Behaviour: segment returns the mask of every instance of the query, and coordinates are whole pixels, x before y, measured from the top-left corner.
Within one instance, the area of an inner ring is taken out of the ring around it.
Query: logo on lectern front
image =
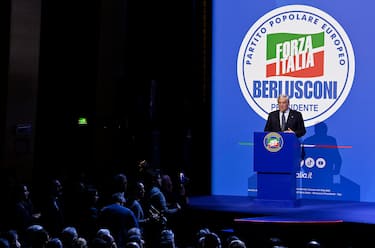
[[[277,152],[282,149],[283,145],[284,142],[282,137],[279,133],[275,132],[269,132],[264,138],[263,142],[265,149],[269,151],[270,152]]]

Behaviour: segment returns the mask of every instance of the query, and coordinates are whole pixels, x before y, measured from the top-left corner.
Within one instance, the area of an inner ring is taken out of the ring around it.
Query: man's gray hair
[[[288,103],[289,101],[289,96],[285,94],[280,94],[277,99],[277,102],[279,102],[280,98],[284,98],[287,99]]]

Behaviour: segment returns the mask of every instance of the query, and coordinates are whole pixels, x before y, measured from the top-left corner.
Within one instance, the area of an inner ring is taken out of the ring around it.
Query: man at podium
[[[264,130],[266,132],[289,132],[294,133],[298,138],[303,136],[306,132],[303,118],[301,112],[293,110],[289,108],[289,98],[286,94],[282,94],[277,97],[278,109],[269,113],[267,121]]]

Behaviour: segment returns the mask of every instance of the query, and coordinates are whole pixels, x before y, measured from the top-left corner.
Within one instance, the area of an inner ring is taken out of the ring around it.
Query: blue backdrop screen
[[[373,129],[375,118],[372,104],[375,87],[372,77],[375,53],[372,43],[375,37],[375,29],[371,28],[374,18],[375,2],[367,0],[359,4],[352,1],[271,1],[241,0],[235,1],[213,0],[212,18],[212,195],[243,195],[256,196],[256,175],[253,170],[253,132],[263,131],[268,113],[277,109],[277,97],[281,92],[289,95],[291,108],[302,112],[307,132],[300,140],[305,146],[306,155],[296,176],[298,198],[304,198],[363,201],[375,202],[375,181],[372,176],[375,172],[373,148],[370,142],[375,136]]]

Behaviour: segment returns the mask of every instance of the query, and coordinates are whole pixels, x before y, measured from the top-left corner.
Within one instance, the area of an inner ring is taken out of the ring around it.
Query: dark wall
[[[70,167],[82,157],[91,158],[89,145],[92,137],[89,129],[77,130],[77,120],[79,116],[90,116],[90,122],[95,109],[95,92],[98,49],[99,1],[57,1],[44,0],[42,4],[39,83],[36,134],[36,165],[45,168],[51,168]]]
[[[6,107],[7,93],[8,71],[9,53],[10,31],[10,16],[11,4],[10,0],[5,0],[0,2],[0,30],[3,44],[0,48],[0,109],[0,130],[2,130],[0,133],[0,140],[4,141],[5,133],[5,129]],[[0,142],[0,162],[3,164],[5,147],[4,148],[5,142]]]
[[[197,187],[192,190],[198,193],[208,193],[210,182],[210,132],[209,41],[208,5],[206,1],[179,1],[171,3],[161,2],[87,0],[79,1],[64,1],[42,0],[42,9],[39,84],[38,99],[35,154],[35,177],[47,172],[62,174],[68,176],[82,170],[90,173],[95,177],[119,171],[131,172],[138,160],[145,159],[169,173],[176,173],[182,168]],[[78,116],[88,116],[89,125],[84,127],[76,125]]]

